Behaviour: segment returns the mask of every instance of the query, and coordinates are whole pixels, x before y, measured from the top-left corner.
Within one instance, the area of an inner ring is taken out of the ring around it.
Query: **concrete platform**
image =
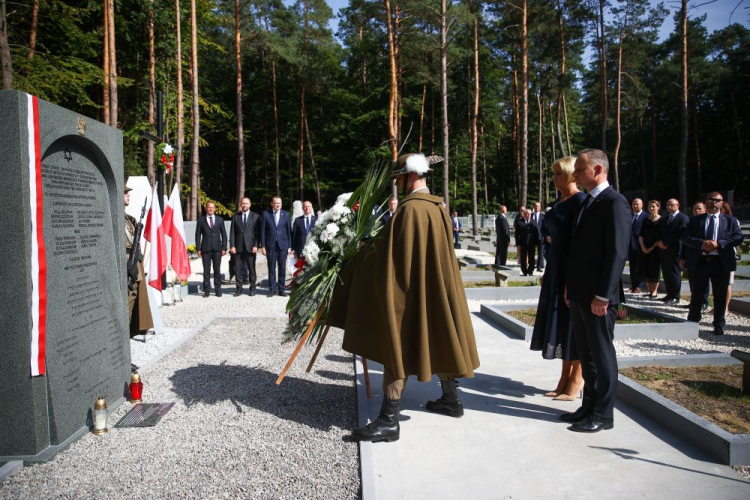
[[[418,383],[412,378],[408,384],[401,404],[401,438],[398,442],[367,445],[367,457],[372,488],[363,489],[363,498],[400,499],[512,498],[517,499],[627,499],[638,498],[669,499],[750,499],[750,483],[732,469],[718,463],[706,454],[685,443],[669,431],[624,404],[617,404],[614,430],[587,435],[570,432],[557,415],[577,409],[579,402],[558,402],[541,395],[553,388],[559,375],[560,363],[542,360],[539,353],[528,350],[528,343],[512,338],[475,315],[473,321],[482,365],[474,378],[461,380],[460,393],[467,413],[460,419],[431,414],[424,409],[425,401],[439,397],[440,389],[436,377],[429,383]],[[381,402],[382,367],[370,362],[373,398],[369,403],[370,418],[376,418]]]

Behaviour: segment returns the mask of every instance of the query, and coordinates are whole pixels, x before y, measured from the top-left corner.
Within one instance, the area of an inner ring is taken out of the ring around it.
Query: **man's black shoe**
[[[253,288],[251,288],[249,292],[250,297],[251,296],[255,296],[255,289]]]
[[[218,290],[217,290],[215,294],[217,298],[218,297],[222,297],[222,292]]]
[[[234,297],[238,297],[242,295],[242,289],[238,289],[233,295]]]
[[[660,299],[656,299],[662,302],[667,302],[673,299],[671,298],[673,297],[667,296],[664,297]]]
[[[723,328],[715,328],[713,334],[716,336],[721,336],[725,333]]]
[[[679,304],[679,299],[675,298],[674,298],[665,303],[666,305],[670,305],[673,306]]]
[[[398,416],[400,401],[384,398],[381,408],[380,414],[376,420],[365,426],[354,430],[351,435],[358,441],[365,441],[378,442],[382,441],[389,442],[397,441],[400,436],[400,428],[398,420]]]
[[[272,291],[269,291],[267,296],[270,297],[274,297],[275,295],[276,294]]]
[[[688,304],[686,305],[679,306],[684,309],[689,309],[690,307],[690,305]]]
[[[589,418],[574,424],[567,429],[575,432],[590,433],[599,432],[597,431],[604,430],[613,429],[613,418],[608,418],[602,417],[592,414]]]
[[[278,293],[278,295],[283,297],[287,296],[287,292],[284,290],[279,290]]]
[[[706,303],[702,305],[701,310],[703,311],[707,311],[709,307],[709,305],[710,304]]]
[[[426,402],[426,410],[437,413],[456,418],[462,417],[464,413],[463,407],[457,393],[457,381],[453,379],[445,381],[441,381],[441,386],[443,391],[443,395],[439,399]]]
[[[592,410],[583,406],[574,412],[561,414],[559,417],[559,419],[565,422],[571,423],[575,423],[580,422],[586,419],[592,415]]]
[[[210,294],[210,292],[208,289],[204,291],[203,296],[204,298],[208,298]]]

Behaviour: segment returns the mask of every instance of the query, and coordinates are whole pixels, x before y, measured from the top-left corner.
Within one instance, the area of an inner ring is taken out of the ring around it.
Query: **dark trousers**
[[[531,275],[534,269],[535,263],[535,245],[521,245],[520,248],[521,270],[523,275]]]
[[[243,278],[245,274],[245,266],[247,265],[249,272],[249,283],[251,291],[255,289],[256,279],[256,254],[251,252],[243,251],[238,251],[235,255],[235,266],[234,268],[237,290],[241,291],[243,286]]]
[[[269,291],[284,291],[285,286],[286,268],[286,264],[288,249],[279,247],[278,243],[276,243],[266,249],[268,264]]]
[[[586,304],[571,302],[570,307],[571,322],[575,340],[577,353],[581,361],[584,381],[584,405],[593,403],[593,412],[600,417],[612,418],[618,380],[618,369],[615,349],[613,343],[615,321],[617,305],[609,305],[606,316],[595,316],[591,311],[591,303]]]
[[[640,249],[633,250],[632,248],[629,248],[628,255],[630,276],[630,280],[631,288],[639,288],[642,281],[642,275],[638,266],[640,257]]]
[[[454,243],[454,245],[457,249],[459,245],[459,235],[460,235],[459,231],[453,231]]]
[[[692,292],[688,317],[688,321],[692,321],[699,322],[701,318],[701,310],[704,295],[708,287],[710,281],[714,297],[714,316],[713,325],[715,329],[723,330],[725,323],[725,314],[727,302],[727,290],[729,283],[730,273],[723,268],[719,260],[718,256],[703,256],[695,269],[691,269],[691,274],[695,273],[692,282],[695,288]]]
[[[507,262],[508,248],[508,242],[498,242],[496,249],[495,264],[505,266]]]
[[[538,255],[537,260],[537,269],[541,271],[545,268],[544,246],[543,242],[538,243],[540,244],[534,245],[536,246]]]
[[[203,266],[203,283],[204,291],[210,290],[211,265],[213,265],[214,286],[215,290],[221,290],[221,277],[220,268],[222,255],[222,251],[203,251],[201,255]]]
[[[692,294],[695,294],[696,286],[694,282],[694,276],[696,273],[694,269],[692,272],[688,271],[688,280],[691,292],[691,301],[692,299]],[[708,302],[710,289],[710,286],[706,286],[705,291],[703,295],[703,306],[706,307],[708,306]]]
[[[679,264],[679,258],[678,254],[672,252],[670,248],[666,250],[661,250],[659,254],[660,258],[660,264],[666,291],[667,297],[679,299],[681,290],[681,274]]]

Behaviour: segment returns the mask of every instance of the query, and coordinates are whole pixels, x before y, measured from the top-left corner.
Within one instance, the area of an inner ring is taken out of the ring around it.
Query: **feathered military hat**
[[[434,170],[430,166],[444,161],[444,158],[435,155],[427,157],[421,153],[410,153],[401,156],[394,164],[391,179],[396,178],[402,175],[406,175],[413,172],[418,174],[421,177],[431,174]]]

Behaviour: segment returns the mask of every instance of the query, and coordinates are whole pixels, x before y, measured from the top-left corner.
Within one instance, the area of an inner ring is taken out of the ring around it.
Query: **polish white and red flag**
[[[45,359],[46,349],[46,278],[47,272],[45,247],[43,233],[43,216],[44,212],[41,173],[41,148],[38,98],[27,94],[27,124],[29,191],[29,202],[31,226],[29,247],[30,251],[31,317],[31,376],[45,375],[46,371]]]
[[[170,249],[171,265],[181,283],[189,278],[191,271],[187,248],[183,217],[180,198],[179,186],[175,185],[171,194],[166,208],[164,214],[163,222],[164,232],[166,236],[170,237],[171,241]]]
[[[167,255],[164,229],[158,197],[156,184],[152,196],[151,205],[144,231],[144,235],[146,239],[150,244],[149,258],[148,283],[152,287],[161,291],[162,289],[162,282],[161,278],[167,267]]]

